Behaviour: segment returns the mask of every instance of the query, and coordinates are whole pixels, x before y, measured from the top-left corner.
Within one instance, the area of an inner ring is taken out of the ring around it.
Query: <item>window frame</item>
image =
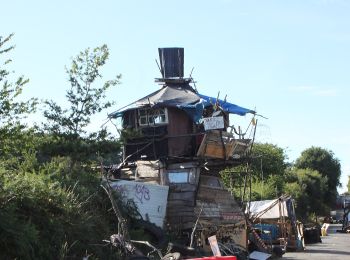
[[[166,183],[169,185],[188,184],[196,184],[198,176],[197,168],[191,167],[193,168],[175,169],[169,169],[165,171]],[[182,181],[177,181],[175,175],[176,177],[176,174],[186,175],[186,178],[179,176],[181,178],[177,179]],[[171,177],[172,174],[175,177]]]
[[[168,124],[168,113],[167,108],[139,108],[138,111],[138,123],[140,127],[155,126]],[[156,120],[160,118],[161,119],[160,121]]]

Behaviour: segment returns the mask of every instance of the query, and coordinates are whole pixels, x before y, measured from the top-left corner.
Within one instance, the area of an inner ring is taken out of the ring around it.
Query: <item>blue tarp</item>
[[[210,106],[218,105],[219,106],[226,112],[243,116],[249,113],[255,114],[255,111],[241,107],[223,100],[199,94],[196,94],[201,98],[197,103],[193,104],[181,104],[177,105],[178,108],[183,109],[186,113],[190,115],[194,122],[199,123],[202,118],[204,108]]]
[[[192,104],[185,104],[177,105],[177,107],[183,110],[191,117],[194,122],[198,124],[202,118],[204,108],[206,107],[206,102],[202,99],[197,102],[198,103]]]
[[[206,106],[213,105],[217,104],[218,105],[226,112],[243,116],[249,113],[255,114],[255,111],[241,107],[239,106],[220,99],[218,99],[200,94],[197,95],[207,102]]]

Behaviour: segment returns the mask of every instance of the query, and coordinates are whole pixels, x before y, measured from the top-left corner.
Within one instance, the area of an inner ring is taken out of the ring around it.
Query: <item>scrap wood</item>
[[[105,177],[104,179],[106,184],[108,185],[106,185],[102,183],[101,186],[107,194],[111,202],[114,212],[117,217],[118,221],[118,234],[120,234],[125,238],[128,240],[129,238],[129,234],[127,226],[127,222],[125,218],[123,217],[121,212],[113,196],[112,192],[112,188],[110,185],[108,178]]]
[[[203,210],[203,203],[202,205],[196,221],[191,234],[190,248],[192,248],[193,244],[194,234],[196,230],[199,219]]]

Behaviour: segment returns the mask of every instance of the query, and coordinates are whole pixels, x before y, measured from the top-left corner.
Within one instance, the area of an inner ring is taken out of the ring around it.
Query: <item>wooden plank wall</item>
[[[197,215],[202,210],[200,219],[200,223],[203,228],[202,236],[208,236],[215,234],[218,240],[224,239],[226,240],[229,238],[244,247],[246,247],[246,237],[247,239],[245,219],[243,212],[229,192],[223,187],[219,178],[214,176],[205,176],[201,175],[197,194],[195,211]]]
[[[202,186],[200,184],[199,190],[197,195],[196,206],[196,212],[199,212],[201,208],[203,208],[201,216],[201,219],[206,219],[213,223],[220,224],[228,223],[233,224],[241,221],[245,218],[241,209],[227,190],[222,190],[218,188]]]
[[[185,229],[193,227],[196,220],[196,217],[194,209],[195,208],[195,204],[196,184],[170,184],[169,187],[168,203],[167,208],[167,220],[169,224],[172,229],[176,228],[178,230]]]
[[[184,136],[193,133],[193,123],[189,116],[183,111],[179,109],[175,108],[168,108],[168,137],[169,135],[168,144],[168,156],[191,156],[194,149],[192,142],[195,138],[191,136]],[[180,137],[174,137],[178,135]]]
[[[169,186],[168,202],[167,209],[167,220],[170,228],[174,231],[175,228],[177,232],[183,229],[193,228],[196,219],[196,215],[194,210],[195,206],[195,202],[197,188],[199,179],[199,175],[200,171],[196,162],[186,162],[182,163],[175,163],[167,165],[166,169],[161,167],[160,171],[161,179],[161,184]],[[169,183],[169,180],[167,176],[168,172],[174,172],[179,171],[187,171],[191,176],[188,181],[188,183]]]

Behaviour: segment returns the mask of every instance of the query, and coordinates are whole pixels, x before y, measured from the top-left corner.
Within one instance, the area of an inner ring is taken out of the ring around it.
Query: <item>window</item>
[[[147,110],[143,109],[141,110],[139,110],[139,121],[140,125],[148,125],[148,123]]]
[[[195,184],[196,182],[196,168],[190,168],[186,169],[181,169],[167,170],[167,183],[171,183],[176,184],[184,183]]]
[[[223,189],[224,187],[219,178],[214,176],[208,176],[202,175],[200,179],[200,181],[203,186],[207,186],[212,187]]]
[[[189,172],[169,172],[168,174],[169,182],[172,183],[188,183],[188,178]]]
[[[149,125],[151,126],[153,125],[166,124],[168,123],[167,110],[166,108],[158,108],[154,109],[139,109],[139,122],[140,126],[145,126]]]

